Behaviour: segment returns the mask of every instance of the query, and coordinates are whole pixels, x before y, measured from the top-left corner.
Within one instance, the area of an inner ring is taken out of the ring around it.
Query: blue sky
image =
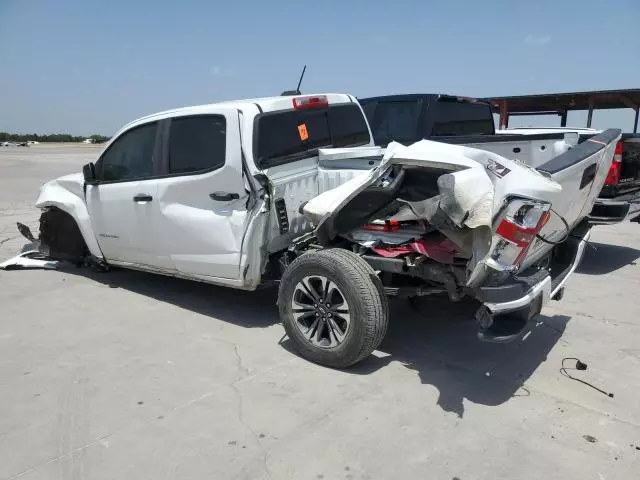
[[[377,3],[369,1],[253,1],[49,0],[0,0],[0,131],[112,134],[120,125],[142,115],[169,108],[239,98],[274,95],[295,86],[300,69],[304,63],[309,64],[302,90],[346,92],[362,97],[389,93],[436,92],[475,96],[509,95],[599,89],[640,88],[640,0],[611,0],[589,7],[589,2],[569,0],[507,1],[399,0]],[[593,126],[631,129],[633,114],[628,110],[595,112]],[[513,120],[511,125],[559,124],[555,117]],[[577,113],[569,116],[569,124],[584,126],[584,115]]]

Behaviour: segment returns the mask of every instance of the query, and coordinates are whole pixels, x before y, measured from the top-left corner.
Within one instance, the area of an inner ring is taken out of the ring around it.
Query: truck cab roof
[[[490,106],[489,102],[471,97],[439,93],[412,93],[408,94],[394,94],[371,97],[357,99],[362,103],[363,102],[378,100],[383,100],[392,101],[418,99],[440,99],[446,101],[464,101],[472,103],[485,103]]]
[[[217,107],[228,107],[237,109],[243,111],[250,111],[259,113],[288,110],[293,109],[293,99],[325,98],[328,105],[346,103],[356,103],[355,97],[347,94],[304,94],[306,95],[286,96],[277,96],[227,101],[191,106],[183,107],[167,110],[144,116],[126,124],[121,130],[126,130],[134,126],[151,121],[178,116],[201,115],[214,112]]]

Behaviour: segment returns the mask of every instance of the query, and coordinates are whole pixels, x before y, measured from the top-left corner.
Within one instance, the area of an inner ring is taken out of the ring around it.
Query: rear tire
[[[297,258],[285,271],[281,280],[278,298],[279,312],[286,331],[301,356],[315,363],[335,368],[345,368],[358,362],[372,353],[380,344],[386,333],[388,322],[388,306],[382,283],[369,264],[356,254],[342,249],[329,249],[307,253]]]

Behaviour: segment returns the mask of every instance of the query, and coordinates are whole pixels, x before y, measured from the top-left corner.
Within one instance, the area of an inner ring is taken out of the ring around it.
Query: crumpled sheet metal
[[[439,197],[438,204],[439,208],[447,215],[454,224],[460,227],[465,226],[473,229],[482,226],[490,226],[494,215],[494,184],[485,169],[483,164],[469,155],[473,150],[458,146],[424,140],[408,146],[395,143],[390,144],[383,161],[395,163],[415,162],[433,167],[451,168],[451,172],[443,173],[438,180]],[[424,212],[422,218],[430,219],[419,202],[410,202],[415,213]]]
[[[41,252],[37,250],[31,250],[20,254],[1,263],[0,264],[0,269],[6,270],[29,269],[48,269],[52,270],[57,268],[60,262],[55,260],[44,258]]]

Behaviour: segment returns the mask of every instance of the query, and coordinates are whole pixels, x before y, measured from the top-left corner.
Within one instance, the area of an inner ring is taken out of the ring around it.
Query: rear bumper
[[[507,282],[498,286],[482,287],[476,288],[474,292],[477,299],[481,301],[483,305],[476,316],[481,324],[479,336],[482,340],[500,342],[507,342],[518,338],[526,326],[527,322],[540,313],[542,307],[555,298],[560,299],[565,285],[580,263],[584,255],[586,245],[590,237],[590,229],[584,229],[579,233],[574,230],[573,235],[568,241],[558,247],[558,251],[554,253],[550,270],[544,269],[538,269],[531,273],[513,277]],[[510,325],[507,329],[503,328],[505,321]]]
[[[609,225],[619,223],[628,219],[634,219],[640,215],[640,190],[611,198],[606,198],[598,197],[588,218],[590,225]]]

